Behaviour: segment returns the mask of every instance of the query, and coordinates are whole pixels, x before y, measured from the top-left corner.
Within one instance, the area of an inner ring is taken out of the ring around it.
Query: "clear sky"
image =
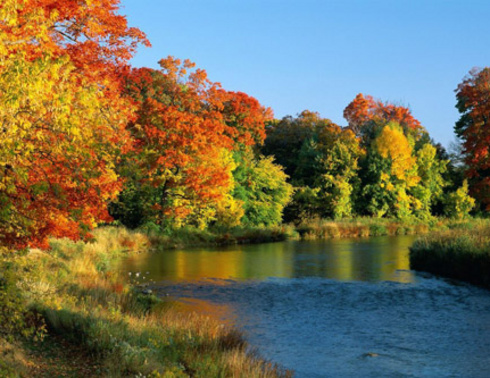
[[[121,13],[127,16],[130,24],[144,30],[153,45],[151,49],[141,48],[133,61],[134,66],[158,67],[157,60],[170,55],[183,59],[188,58],[207,71],[210,79],[221,83],[225,89],[244,92],[255,97],[264,105],[272,108],[277,119],[287,115],[296,115],[304,109],[315,111],[341,125],[346,125],[342,111],[359,92],[387,101],[410,107],[414,116],[427,128],[433,138],[447,146],[453,138],[453,126],[458,117],[455,107],[455,89],[472,67],[483,67],[490,64],[490,1],[486,0],[317,0],[122,0]]]

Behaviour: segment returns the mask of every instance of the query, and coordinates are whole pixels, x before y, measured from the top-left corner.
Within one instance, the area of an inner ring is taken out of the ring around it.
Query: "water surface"
[[[178,282],[208,279],[263,280],[271,277],[282,278],[316,277],[347,281],[384,281],[411,282],[414,276],[409,270],[408,249],[413,241],[414,236],[402,236],[398,237],[383,237],[359,239],[342,239],[323,241],[294,241],[253,245],[241,245],[216,248],[207,248],[171,251],[133,256],[124,263],[125,271],[142,272],[150,272],[152,279]]]
[[[296,371],[299,377],[490,377],[490,296],[488,291],[466,285],[415,274],[409,270],[408,248],[413,241],[413,236],[303,242],[294,242],[166,252],[134,256],[123,264],[127,272],[142,272],[157,282],[156,293],[176,299],[183,311],[199,311],[241,328],[252,346],[257,347],[263,356]]]

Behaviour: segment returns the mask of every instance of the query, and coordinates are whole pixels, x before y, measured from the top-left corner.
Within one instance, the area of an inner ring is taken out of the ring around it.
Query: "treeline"
[[[355,216],[390,217],[401,219],[415,218],[428,221],[432,216],[465,217],[474,206],[474,199],[469,196],[467,182],[462,179],[461,167],[455,167],[451,162],[444,148],[430,139],[429,134],[405,107],[376,101],[372,97],[359,94],[345,109],[344,114],[349,126],[341,127],[315,113],[304,111],[296,118],[286,117],[267,126],[267,137],[263,150],[266,154],[275,156],[278,163],[284,166],[295,189],[292,202],[285,208],[285,220],[299,222],[310,217],[338,219]]]
[[[272,226],[282,222],[298,222],[311,217],[345,218],[360,215],[387,217],[428,219],[435,215],[465,217],[474,205],[473,195],[484,207],[488,202],[488,126],[487,122],[488,70],[474,72],[458,88],[458,109],[463,113],[456,130],[463,143],[463,165],[454,166],[441,146],[435,144],[408,109],[358,95],[344,112],[349,126],[341,127],[307,110],[297,116],[274,121],[272,111],[247,94],[229,91],[209,80],[204,70],[195,68],[193,63],[169,57],[160,61],[160,69],[134,68],[128,64],[139,44],[150,45],[140,30],[128,26],[125,17],[118,14],[119,0],[66,1],[4,0],[0,5],[0,213],[0,245],[16,249],[28,246],[47,247],[48,236],[76,239],[90,237],[89,231],[98,224],[115,220],[131,227],[146,225],[159,228],[198,227]],[[463,170],[470,181],[463,181]]]
[[[261,156],[258,146],[263,144],[265,137],[265,124],[272,119],[272,111],[264,107],[254,98],[244,93],[227,91],[207,79],[205,71],[194,68],[194,64],[169,57],[160,61],[161,71],[144,68],[131,70],[125,78],[124,93],[136,107],[136,117],[128,125],[132,143],[132,149],[122,156],[115,169],[124,182],[123,190],[116,201],[109,205],[111,216],[132,228],[151,223],[162,227],[173,228],[187,225],[202,228],[212,225],[227,227],[264,225],[268,226],[280,223],[283,208],[290,200],[292,189],[282,168],[274,162],[273,158]]]

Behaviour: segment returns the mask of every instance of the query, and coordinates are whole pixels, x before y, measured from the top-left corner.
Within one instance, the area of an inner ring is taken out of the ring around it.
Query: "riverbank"
[[[444,231],[429,235],[422,238],[418,239],[410,249],[410,261],[411,269],[428,272],[436,275],[459,280],[490,289],[490,225],[488,221],[482,221],[468,225],[468,227]]]
[[[272,227],[249,227],[223,228],[211,228],[202,230],[190,227],[184,227],[180,229],[168,230],[161,230],[157,227],[143,227],[139,231],[147,237],[150,243],[155,250],[163,250],[211,246],[219,246],[239,244],[253,244],[284,241],[290,239],[297,239],[298,235],[294,227],[289,225],[281,225]]]
[[[404,221],[396,219],[359,217],[350,219],[337,220],[325,219],[312,219],[306,220],[297,225],[290,224],[270,227],[211,228],[202,230],[190,227],[172,230],[161,230],[158,226],[141,228],[139,231],[147,236],[154,249],[159,250],[165,250],[194,247],[217,246],[240,244],[249,244],[275,242],[289,240],[313,240],[349,237],[347,238],[378,236],[413,235],[422,235],[434,231],[464,228],[471,228],[481,221],[477,219],[455,220],[440,218],[434,218],[429,221],[424,221],[413,219]]]
[[[455,220],[444,218],[433,218],[428,221],[424,221],[415,219],[407,220],[402,220],[386,218],[377,218],[361,217],[359,218],[345,219],[336,221],[327,219],[321,219],[307,220],[296,226],[295,230],[299,238],[305,240],[325,239],[347,237],[393,236],[398,235],[422,235],[430,232],[457,229],[471,229],[478,226],[485,221],[478,219]]]
[[[451,245],[456,252],[464,245],[473,248],[476,244],[482,258],[489,237],[482,230],[477,238],[466,236],[469,231],[488,229],[488,222],[480,220],[461,221],[437,220],[429,224],[403,223],[394,220],[361,218],[336,222],[325,220],[308,221],[298,226],[282,226],[274,228],[239,228],[231,230],[207,230],[183,229],[166,233],[153,229],[133,231],[117,227],[103,227],[94,232],[94,241],[90,243],[51,240],[51,251],[30,250],[3,257],[0,262],[0,373],[1,377],[61,376],[71,370],[73,376],[132,376],[139,374],[150,376],[185,376],[199,374],[206,376],[231,376],[239,374],[269,376],[286,376],[290,373],[247,352],[246,343],[239,332],[197,314],[183,316],[170,304],[129,284],[127,277],[121,277],[115,269],[118,259],[153,248],[157,250],[216,245],[272,242],[290,239],[317,239],[427,233],[431,230],[453,230],[442,236],[425,238],[416,245],[418,250],[439,249],[434,240]],[[461,261],[449,254],[430,261],[427,253],[422,253],[417,261],[425,261],[426,268],[415,261],[415,268],[460,279],[465,279],[461,274]],[[476,275],[470,263],[464,270],[469,278]],[[477,266],[488,267],[489,263],[478,260]],[[458,275],[441,270],[443,265],[446,270],[458,270]],[[483,267],[477,276],[486,276]]]
[[[86,352],[79,364],[91,366],[82,376],[144,376],[151,377],[220,376],[264,376],[268,377],[287,376],[291,374],[247,351],[247,345],[240,332],[198,314],[183,315],[173,308],[171,302],[162,301],[149,292],[129,285],[127,277],[121,277],[115,269],[119,258],[146,250],[151,243],[146,235],[119,228],[102,228],[95,231],[93,243],[72,242],[65,239],[51,241],[52,249],[48,252],[33,250],[18,254],[15,259],[6,257],[2,261],[0,309],[0,377],[63,375],[47,362],[55,358],[59,369],[70,370],[68,364],[70,352],[79,348]],[[61,339],[67,345],[59,349]],[[52,350],[58,350],[54,358]]]

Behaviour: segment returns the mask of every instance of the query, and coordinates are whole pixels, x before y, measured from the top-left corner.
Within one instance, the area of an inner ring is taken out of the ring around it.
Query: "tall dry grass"
[[[407,221],[403,222],[399,220],[379,218],[355,218],[335,221],[326,219],[313,219],[304,221],[296,228],[301,238],[306,240],[315,239],[322,239],[348,237],[362,237],[392,235],[405,235],[422,234],[428,232],[432,225],[420,222],[412,221]]]

